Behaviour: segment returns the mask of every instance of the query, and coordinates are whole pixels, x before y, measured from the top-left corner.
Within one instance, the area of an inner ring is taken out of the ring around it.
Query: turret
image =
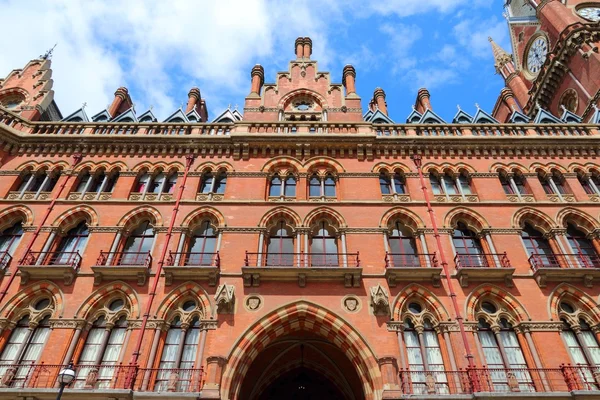
[[[502,76],[505,81],[507,87],[510,88],[521,108],[526,104],[529,98],[528,89],[521,75],[516,70],[512,57],[489,37],[488,39],[491,44],[492,50],[494,56],[496,72]]]

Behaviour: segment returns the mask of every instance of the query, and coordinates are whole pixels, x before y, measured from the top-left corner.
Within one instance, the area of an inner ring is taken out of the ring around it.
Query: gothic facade
[[[294,60],[268,84],[260,64],[251,69],[248,95],[242,111],[228,109],[211,121],[199,88],[190,89],[187,104],[160,123],[151,111],[137,113],[127,88],[119,88],[111,105],[89,118],[84,107],[64,117],[53,99],[51,61],[46,55],[9,74],[0,86],[0,399],[55,399],[59,371],[71,363],[77,374],[63,398],[128,399],[378,399],[513,397],[600,398],[600,132],[599,3],[566,0],[508,0],[506,6],[513,47],[512,57],[492,41],[497,71],[506,82],[493,111],[470,115],[461,109],[450,123],[436,115],[428,90],[420,89],[408,118],[396,123],[388,112],[384,89],[376,88],[370,101],[362,103],[356,88],[357,71],[348,64],[341,72],[341,83],[316,67],[310,38],[296,39]]]

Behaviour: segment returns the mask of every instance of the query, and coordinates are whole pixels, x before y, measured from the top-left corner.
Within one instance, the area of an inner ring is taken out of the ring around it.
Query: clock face
[[[527,68],[530,73],[536,76],[540,71],[545,61],[548,54],[548,43],[545,37],[541,36],[536,37],[533,42],[530,46],[527,55]]]
[[[597,22],[600,21],[600,7],[585,7],[578,9],[577,12],[580,16],[591,21]]]

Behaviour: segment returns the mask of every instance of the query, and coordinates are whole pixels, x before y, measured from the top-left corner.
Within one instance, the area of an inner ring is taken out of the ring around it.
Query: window
[[[22,192],[49,192],[53,190],[60,176],[60,171],[50,172],[44,170],[40,170],[34,173],[28,171],[23,177],[20,185],[18,190]]]
[[[516,194],[510,181],[510,177],[504,172],[500,172],[499,175],[499,179],[505,194],[512,195],[512,194]]]
[[[444,193],[439,175],[438,175],[434,172],[430,172],[429,176],[431,185],[432,187],[433,194],[436,195],[444,194]]]
[[[150,173],[146,172],[141,175],[140,176],[136,184],[134,191],[137,193],[142,193],[146,192],[146,188],[148,185],[150,181],[151,177]]]
[[[573,225],[569,223],[567,226],[567,232],[566,237],[571,249],[575,254],[576,260],[581,267],[590,268],[595,268],[600,267],[599,258],[591,240],[587,238],[586,234],[578,229]]]
[[[463,173],[460,173],[458,177],[458,182],[460,185],[460,189],[462,190],[462,194],[467,195],[472,194],[471,188],[469,180],[469,177]]]
[[[599,187],[600,189],[600,176],[595,172],[587,175],[584,173],[578,173],[577,177],[581,185],[586,193],[591,195],[596,194],[600,194]]]
[[[200,186],[200,193],[206,194],[211,193],[224,194],[226,186],[227,178],[226,172],[220,172],[215,175],[211,172],[208,172],[202,175]]]
[[[321,221],[317,226],[313,235],[310,249],[311,253],[311,266],[339,266],[337,239],[333,228],[324,221]]]
[[[546,194],[553,194],[562,195],[568,193],[565,182],[564,178],[560,172],[554,170],[549,174],[545,174],[541,171],[538,171],[538,178]]]
[[[296,197],[296,178],[291,174],[286,177],[282,178],[279,174],[275,174],[271,179],[269,190],[269,197],[277,197],[281,196],[290,197]]]
[[[391,180],[389,176],[384,172],[381,172],[379,177],[379,181],[381,192],[383,195],[387,195],[392,194],[391,184]]]
[[[431,171],[430,174],[430,180],[432,187],[433,193],[436,195],[446,194],[447,195],[456,195],[461,193],[457,185],[457,179],[453,178],[451,174],[448,172],[440,176],[435,172]],[[468,180],[467,176],[460,175],[458,180],[462,188],[464,185],[469,186]],[[468,190],[465,194],[471,194],[470,186]],[[459,178],[461,176],[464,178]]]
[[[208,172],[203,175],[201,180],[200,191],[202,193],[211,193],[214,177],[212,173]]]
[[[459,194],[459,191],[454,178],[450,175],[447,173],[442,176],[442,180],[443,188],[448,195],[454,195]]]
[[[415,239],[413,236],[411,231],[405,226],[401,225],[399,221],[396,221],[389,235],[388,240],[390,252],[389,259],[392,267],[421,267]]]
[[[110,388],[125,338],[127,327],[127,322],[124,315],[117,321],[112,328],[108,328],[107,321],[104,316],[100,316],[93,324],[88,334],[78,362],[78,372],[74,386],[76,388],[83,388],[88,380],[88,376],[96,364],[100,366],[96,380],[93,384],[93,388]],[[111,332],[107,335],[107,328]]]
[[[537,230],[527,223],[526,223],[521,232],[521,237],[526,249],[528,255],[530,255],[530,262],[537,267],[561,267],[554,256],[549,243],[542,233]]]
[[[189,242],[188,253],[186,259],[185,265],[202,266],[208,266],[212,265],[216,250],[217,234],[215,229],[208,220],[204,220],[193,232]]]
[[[223,194],[225,191],[227,177],[225,172],[220,172],[217,176],[215,180],[215,184],[214,187],[213,192],[219,194]]]
[[[401,174],[397,172],[391,177],[385,172],[381,172],[379,179],[381,191],[382,195],[391,194],[406,194],[405,182],[404,178]]]
[[[177,180],[177,171],[173,172],[170,174],[161,171],[154,176],[148,172],[143,173],[139,178],[134,190],[137,193],[151,193],[155,194],[166,193],[173,193],[175,189]]]
[[[476,234],[471,230],[462,222],[458,222],[453,232],[452,238],[452,242],[457,255],[457,259],[462,267],[487,267],[489,266],[485,257],[481,243]]]
[[[85,221],[81,222],[75,227],[69,230],[65,236],[60,240],[55,257],[51,260],[51,264],[58,265],[71,265],[76,260],[78,253],[81,257],[88,239],[89,233],[88,227]]]
[[[318,176],[314,175],[310,177],[309,182],[309,197],[317,197],[321,196],[321,182]]]
[[[167,180],[163,189],[163,193],[174,193],[178,176],[177,172],[173,172],[168,176]]]
[[[283,221],[280,221],[270,230],[267,243],[267,249],[266,266],[294,266],[294,238],[292,228]]]
[[[309,197],[336,197],[336,183],[334,178],[332,174],[329,173],[323,177],[319,177],[318,175],[314,174],[310,177],[309,182]]]
[[[123,248],[123,252],[120,264],[123,265],[144,265],[148,255],[152,249],[154,241],[154,230],[149,221],[145,221],[140,224],[130,235],[126,240]]]
[[[23,234],[22,222],[17,222],[12,226],[6,229],[0,233],[0,264],[2,259],[2,252],[6,252],[11,255],[13,255],[15,250],[19,243]],[[4,265],[0,265],[0,268],[6,267]]]
[[[521,172],[515,172],[512,178],[515,185],[520,194],[528,194],[528,192],[526,188],[526,180],[524,176]]]

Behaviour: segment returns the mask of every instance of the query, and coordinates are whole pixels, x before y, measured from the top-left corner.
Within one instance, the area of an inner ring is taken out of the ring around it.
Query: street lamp
[[[58,380],[60,387],[56,400],[60,400],[65,386],[69,385],[75,379],[76,373],[73,367],[72,361],[68,366],[60,371],[58,375]]]

